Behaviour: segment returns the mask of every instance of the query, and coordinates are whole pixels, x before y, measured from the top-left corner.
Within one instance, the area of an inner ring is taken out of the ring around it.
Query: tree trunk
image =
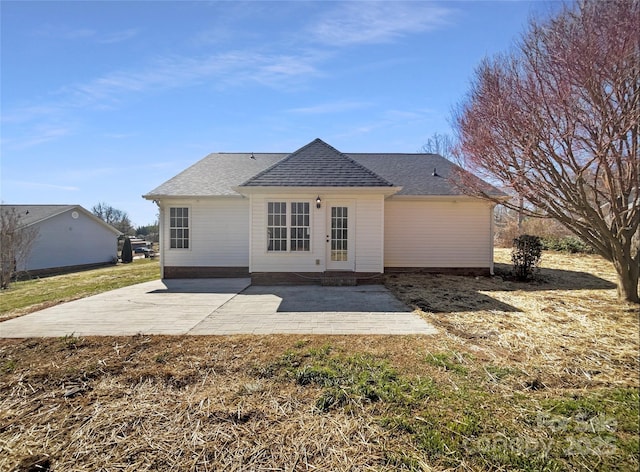
[[[618,282],[617,291],[619,299],[635,303],[640,303],[640,298],[638,292],[638,286],[640,271],[640,267],[638,260],[634,260],[631,256],[625,259],[627,260],[615,260],[613,261],[617,274]]]

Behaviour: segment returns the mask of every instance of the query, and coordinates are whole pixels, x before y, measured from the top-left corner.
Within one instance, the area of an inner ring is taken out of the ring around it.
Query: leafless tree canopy
[[[92,207],[91,211],[96,216],[120,231],[125,235],[134,233],[135,232],[127,213],[121,210],[115,208],[103,202],[100,202]]]
[[[0,211],[0,288],[4,289],[8,288],[12,278],[17,272],[26,269],[24,265],[38,236],[37,228],[26,226],[22,223],[22,217],[18,213],[15,208],[7,207],[3,207]]]
[[[631,301],[638,301],[638,276],[640,261],[638,238],[640,199],[638,188],[640,136],[640,9],[638,0],[585,1],[565,7],[556,17],[545,21],[532,20],[528,30],[515,51],[483,61],[477,68],[469,94],[455,112],[455,124],[459,137],[459,152],[467,169],[511,190],[526,200],[529,214],[553,217],[592,246],[596,251],[614,264],[619,276],[619,296]],[[464,185],[468,191],[490,199],[472,186]],[[516,209],[519,203],[515,200],[506,204]]]
[[[444,134],[434,133],[421,148],[421,152],[426,153],[438,154],[446,158],[451,158],[453,155],[454,145],[454,141],[451,136]]]

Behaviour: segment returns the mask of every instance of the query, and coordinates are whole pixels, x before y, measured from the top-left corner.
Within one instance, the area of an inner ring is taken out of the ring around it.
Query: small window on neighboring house
[[[293,202],[291,205],[291,251],[310,251],[309,212],[309,202]]]
[[[170,248],[181,249],[189,249],[189,208],[173,207],[170,210]]]
[[[268,251],[287,251],[287,231],[286,202],[268,202],[267,215],[267,233],[268,243],[267,245]]]

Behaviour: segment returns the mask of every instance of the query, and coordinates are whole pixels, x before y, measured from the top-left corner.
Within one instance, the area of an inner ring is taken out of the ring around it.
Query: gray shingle
[[[271,167],[250,178],[240,186],[247,187],[261,186],[272,187],[389,187],[393,184],[334,148],[320,139],[315,140],[281,160]]]
[[[64,205],[46,204],[42,205],[20,204],[13,205],[11,204],[1,204],[0,210],[4,211],[6,210],[10,211],[15,210],[20,218],[20,226],[29,226],[70,211],[75,210],[94,220],[107,228],[117,234],[121,234],[120,231],[105,222],[86,209],[79,205]]]
[[[435,154],[365,153],[342,153],[317,138],[294,153],[215,153],[209,155],[145,195],[148,200],[161,197],[234,196],[240,195],[234,189],[241,186],[270,186],[383,187],[396,186],[402,188],[397,195],[412,195],[451,196],[464,194],[454,183],[454,171],[460,168],[443,157]],[[497,189],[485,183],[489,192],[498,195],[505,195]],[[437,176],[432,175],[435,168]]]
[[[150,199],[162,196],[238,196],[239,194],[233,189],[249,179],[287,156],[285,153],[214,153],[207,156],[150,192],[143,197]]]
[[[395,185],[403,188],[396,195],[434,195],[450,196],[463,194],[460,189],[455,183],[457,172],[464,172],[461,168],[438,154],[400,154],[378,153],[349,153],[349,157],[375,172]],[[503,195],[501,191],[484,182],[488,194]],[[478,181],[483,182],[477,177]]]
[[[76,208],[76,205],[40,205],[20,204],[14,205],[8,204],[0,205],[0,209],[10,211],[14,210],[19,215],[21,225],[28,226],[34,223],[39,222],[65,212],[70,210]]]

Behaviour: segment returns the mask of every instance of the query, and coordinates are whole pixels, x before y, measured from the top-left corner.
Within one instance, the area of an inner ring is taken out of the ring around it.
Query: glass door
[[[327,238],[328,245],[327,264],[327,270],[353,270],[353,260],[352,233],[353,229],[350,224],[350,206],[329,205],[329,234]]]

